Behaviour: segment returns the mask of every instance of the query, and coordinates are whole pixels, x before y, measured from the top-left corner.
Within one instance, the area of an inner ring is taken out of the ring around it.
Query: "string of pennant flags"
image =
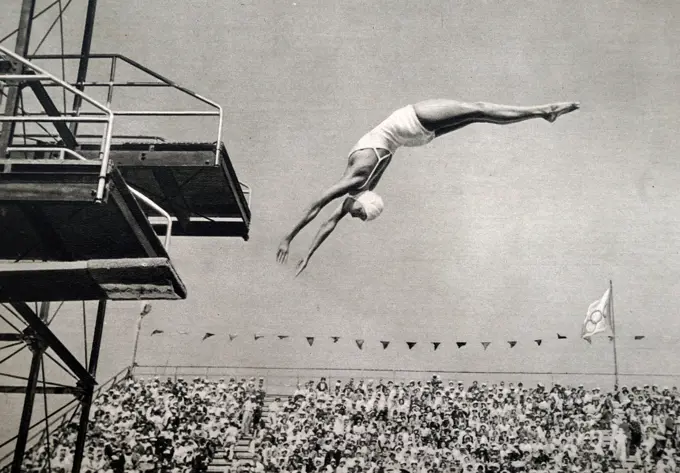
[[[592,337],[611,328],[611,335],[606,336],[609,342],[613,342],[632,339],[634,343],[649,338],[645,335],[637,335],[615,338],[613,306],[613,288],[611,280],[609,287],[600,298],[591,303],[587,310],[585,319],[582,324],[580,338],[592,345]],[[656,341],[660,339],[667,342],[676,343],[680,341],[677,337],[662,336],[651,337]],[[362,351],[365,343],[365,339],[353,339],[356,346]],[[519,340],[505,340],[511,350],[519,344]],[[479,341],[485,351],[494,343],[500,343],[489,341]],[[533,339],[533,343],[539,346],[552,337]],[[436,352],[443,343],[439,341],[431,341],[432,349]],[[391,345],[393,341],[379,340],[384,351]],[[455,344],[459,350],[468,345],[468,341],[456,341]],[[206,331],[201,340],[202,342],[217,335]],[[309,336],[305,337],[310,348],[318,337]],[[407,348],[411,350],[420,342],[414,341],[406,341]],[[165,333],[163,330],[156,329],[151,332],[151,337]],[[280,340],[285,340],[291,338],[290,334],[275,335]],[[560,333],[556,333],[557,340],[565,340],[569,337]],[[253,337],[254,341],[262,339],[265,335],[255,333]],[[227,335],[230,342],[235,340],[238,335],[231,333]],[[340,336],[331,336],[332,343],[338,343]],[[177,331],[178,334],[188,335],[187,331]],[[616,344],[614,343],[614,353],[616,358]]]
[[[273,337],[279,340],[286,340],[292,338],[290,335],[273,335],[253,334],[252,340],[257,341],[267,337]],[[149,336],[154,336],[161,335],[165,333],[172,333],[182,335],[189,335],[189,332],[185,331],[168,332],[158,329],[154,329]],[[359,350],[363,350],[366,340],[364,339],[352,339]],[[618,340],[625,338],[631,339],[635,341],[641,341],[647,337],[644,335],[635,335],[631,337],[618,337]],[[321,337],[306,336],[305,339],[310,347]],[[433,351],[437,351],[443,343],[439,341],[428,342],[432,347]],[[201,342],[218,335],[210,332],[205,332],[201,338]],[[379,340],[384,351],[391,345],[393,345],[393,341]],[[512,349],[521,342],[518,340],[508,340],[504,342]],[[421,342],[413,341],[405,341],[406,345],[410,351]],[[459,350],[471,343],[467,341],[456,341],[455,344]],[[493,341],[481,341],[479,342],[485,351],[492,345]],[[540,347],[547,338],[537,338],[530,342]],[[556,333],[556,337],[550,339],[564,340],[569,339],[567,335]],[[336,336],[329,336],[334,344],[339,342],[343,337]],[[230,342],[234,341],[240,335],[231,333],[228,336]],[[614,342],[614,336],[608,335],[608,341]],[[586,337],[585,341],[591,343],[590,339]]]

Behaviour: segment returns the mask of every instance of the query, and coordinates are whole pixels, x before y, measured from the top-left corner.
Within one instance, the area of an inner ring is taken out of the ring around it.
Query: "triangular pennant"
[[[466,342],[456,342],[457,347],[460,348],[466,345],[468,343]]]
[[[485,351],[491,343],[491,342],[486,341],[488,342],[481,342],[481,343],[484,348]]]
[[[542,339],[537,339],[535,340],[534,341],[538,344],[536,345],[541,346],[542,342]]]
[[[440,342],[431,342],[433,345],[434,351],[436,351],[440,345],[442,343]]]
[[[362,349],[364,342],[364,340],[362,339],[356,339],[355,342],[359,349]]]
[[[592,341],[590,337],[585,337],[584,340],[588,342],[591,346],[592,345]]]
[[[382,345],[383,349],[385,349],[389,346],[390,342],[391,341],[382,341],[380,342]]]
[[[287,335],[278,335],[278,338],[281,340],[289,338],[289,336]]]
[[[259,335],[255,334],[254,336],[254,340],[256,341],[264,337],[263,335]]]
[[[309,346],[312,346],[314,341],[314,337],[306,337],[307,343],[308,341]]]
[[[610,342],[613,342],[614,338],[614,336],[610,335],[609,334],[608,338]]]
[[[206,339],[211,337],[215,335],[212,333],[206,332],[202,339],[202,341],[206,340]]]
[[[333,340],[333,343],[337,343],[340,338],[341,337],[335,336],[331,336],[333,337],[329,337]]]
[[[508,342],[510,346],[510,348],[513,348],[517,343],[517,341],[508,341]]]
[[[238,336],[235,334],[229,334],[229,340],[232,341]]]
[[[158,334],[161,334],[165,332],[162,330],[161,330],[156,329],[152,331],[151,336]]]
[[[633,338],[636,340],[641,340],[645,338],[645,336],[643,335],[638,335]]]
[[[415,346],[417,342],[406,342],[409,349],[410,350]]]
[[[568,337],[563,335],[562,335],[558,333],[557,334],[557,338],[560,339],[565,339]]]

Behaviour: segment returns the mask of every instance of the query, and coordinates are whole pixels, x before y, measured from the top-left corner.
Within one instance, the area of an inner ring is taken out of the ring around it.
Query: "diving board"
[[[0,264],[0,302],[38,302],[48,300],[58,301],[101,300],[125,300],[160,299],[173,300],[186,298],[186,290],[179,277],[167,258],[133,258],[129,259],[96,260],[69,262],[13,263]]]
[[[132,193],[115,165],[111,164],[107,170],[104,197],[102,203],[94,203],[101,165],[99,161],[9,159],[0,161],[0,239],[0,301],[132,299],[186,299],[186,289],[172,265],[166,250],[148,220],[138,201]]]
[[[115,163],[126,183],[150,198],[173,217],[173,235],[239,237],[248,240],[251,215],[248,201],[223,143],[220,143],[219,156],[217,160],[215,143],[127,143],[111,145],[110,159]],[[157,219],[160,215],[151,209],[145,209],[155,229],[159,234],[165,232],[166,226],[165,221]],[[78,152],[87,159],[97,159],[98,147],[83,145]]]

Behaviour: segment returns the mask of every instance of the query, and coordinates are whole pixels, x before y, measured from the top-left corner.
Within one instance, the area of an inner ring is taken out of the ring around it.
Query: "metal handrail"
[[[102,162],[95,201],[100,203],[103,199],[105,185],[109,163],[110,151],[113,138],[113,120],[115,116],[218,116],[218,126],[214,165],[219,165],[224,115],[222,107],[217,103],[180,85],[125,56],[118,54],[99,54],[89,55],[89,59],[111,59],[111,65],[108,83],[90,82],[79,82],[71,84],[61,80],[50,74],[23,58],[0,46],[1,52],[32,69],[41,75],[19,74],[0,76],[0,81],[4,78],[11,80],[38,80],[47,79],[72,92],[97,108],[100,112],[82,112],[79,108],[71,112],[65,111],[61,116],[52,116],[40,114],[26,114],[12,117],[0,116],[0,122],[66,122],[79,123],[83,122],[106,123],[106,129],[100,152]],[[111,110],[111,104],[115,86],[147,86],[154,83],[115,82],[117,60],[122,61],[160,81],[158,85],[173,88],[213,108],[213,111],[190,111],[184,110],[170,111],[148,110]],[[78,159],[86,159],[78,153],[67,148],[48,146],[13,146],[7,151],[59,152],[61,160],[67,154]],[[161,214],[169,222],[166,231],[165,246],[169,246],[171,233],[172,219],[166,211],[140,192],[130,188],[135,196]],[[85,89],[88,85],[100,87],[106,86],[109,90],[105,107],[76,88]],[[82,59],[81,55],[38,55],[28,56],[31,60],[50,59]],[[251,206],[252,192],[250,187],[240,182],[241,187],[247,189],[247,204]]]
[[[117,110],[112,113],[119,116],[217,116],[218,112],[214,111],[184,111],[180,110],[174,111],[163,111],[147,110],[143,111],[127,110]],[[68,112],[61,115],[65,117],[65,121],[72,121],[68,117],[76,116],[79,117],[93,117],[104,116],[105,114],[101,112]],[[30,117],[43,117],[44,115],[33,113],[27,113],[21,116]],[[0,75],[0,80],[3,78]]]
[[[16,74],[7,74],[0,76],[0,81],[4,82],[7,81],[36,81],[47,80],[51,77],[44,75],[38,75],[32,74],[34,75]]]
[[[77,117],[67,116],[33,115],[19,116],[10,116],[0,115],[0,122],[49,122],[53,123],[58,122],[85,122],[104,123],[110,121],[102,117],[94,116],[81,116]]]
[[[248,205],[249,209],[251,206],[252,192],[252,188],[248,185],[240,181],[239,180],[239,184],[246,189],[246,193],[245,191],[244,194],[247,194],[247,200]]]
[[[113,86],[116,87],[171,87],[173,86],[164,83],[156,82],[129,81],[123,82],[108,82],[88,81],[80,83],[83,87],[101,87],[101,88]],[[55,85],[50,84],[45,87],[54,87]]]
[[[95,202],[100,203],[103,201],[108,168],[109,164],[109,156],[112,138],[114,114],[111,110],[85,94],[76,88],[28,61],[28,60],[0,45],[0,52],[40,74],[74,94],[103,112],[107,115],[106,128],[100,151],[102,163],[101,164]],[[51,122],[62,121],[80,122],[102,120],[91,117],[47,117],[49,120],[38,117],[0,117],[0,121],[28,122],[47,121]]]
[[[102,173],[98,187],[97,194],[98,202],[103,196],[103,188],[111,141],[112,116],[218,116],[218,125],[214,164],[219,166],[220,148],[224,118],[223,108],[217,103],[157,73],[124,55],[118,54],[90,54],[88,59],[111,59],[111,70],[109,82],[79,82],[71,84],[60,80],[37,67],[13,54],[8,55],[39,72],[57,84],[78,95],[104,112],[100,115],[107,115],[109,119],[107,135],[102,145],[103,149]],[[107,105],[111,104],[114,87],[171,87],[213,108],[215,111],[169,111],[147,110],[142,111],[126,110],[114,111],[97,103],[74,87],[81,87],[83,90],[88,87],[109,87]],[[55,117],[42,116],[0,117],[0,121],[31,122],[95,122],[104,121],[95,118],[98,114],[77,110],[64,115],[75,115],[79,119],[73,120],[67,116]],[[117,60],[123,61],[134,68],[147,74],[160,82],[115,82]],[[55,55],[35,55],[27,56],[31,60],[80,60],[83,56],[77,54]],[[9,52],[4,48],[0,47],[0,51]],[[25,76],[34,80],[36,76]],[[23,76],[6,76],[19,78]]]
[[[167,142],[167,140],[161,136],[147,135],[118,135],[114,134],[112,137],[113,140],[119,139],[146,140],[151,140],[161,142]],[[16,132],[15,137],[19,137],[39,141],[38,139],[43,138],[54,138],[53,136],[48,134],[31,133],[27,134],[17,133]],[[98,138],[98,135],[90,134],[78,134],[78,139],[93,139]]]
[[[139,199],[155,210],[160,213],[165,217],[167,221],[167,225],[164,243],[164,246],[168,251],[170,246],[170,241],[172,233],[172,218],[169,213],[162,208],[142,193],[136,190],[129,185],[128,184],[128,189]]]
[[[115,82],[116,61],[120,60],[160,81],[167,87],[171,87],[182,92],[215,109],[217,113],[201,112],[183,112],[177,113],[173,112],[151,111],[117,111],[113,113],[120,116],[218,116],[218,128],[215,153],[215,159],[214,164],[218,166],[220,155],[220,144],[222,140],[223,116],[223,108],[217,103],[155,72],[130,58],[120,54],[105,53],[103,54],[92,54],[88,55],[88,59],[109,59],[112,61],[110,78],[108,85],[109,89],[109,100],[111,99],[112,91],[119,83]],[[83,56],[78,54],[52,55],[47,54],[45,55],[33,55],[28,57],[35,60],[80,60]],[[74,84],[84,88],[88,87],[88,82]],[[130,82],[125,86],[136,86],[137,82]],[[93,83],[92,86],[104,86],[100,83]]]
[[[135,61],[121,54],[98,54],[90,55],[89,59],[112,59],[110,79],[109,83],[85,82],[72,84],[62,81],[23,58],[0,46],[0,50],[4,53],[39,73],[41,75],[10,75],[0,76],[0,81],[4,78],[8,80],[35,80],[48,79],[54,82],[53,86],[61,86],[74,93],[102,111],[100,113],[73,111],[75,112],[65,112],[63,116],[55,117],[44,115],[26,115],[14,117],[0,117],[0,122],[8,121],[17,122],[105,122],[97,116],[107,116],[107,127],[106,134],[102,147],[102,166],[96,199],[99,203],[103,197],[105,180],[112,137],[113,116],[218,116],[218,125],[214,164],[218,166],[220,155],[220,145],[222,138],[222,131],[224,116],[222,107],[217,103],[157,73]],[[109,87],[108,104],[112,98],[113,88],[117,87],[138,86],[156,86],[171,87],[215,109],[214,111],[169,111],[147,110],[140,111],[128,110],[114,111],[91,98],[73,86],[80,86],[84,89],[88,86]],[[115,82],[116,69],[115,64],[116,60],[120,60],[160,81],[160,83],[146,82]],[[81,59],[81,55],[36,55],[28,56],[31,60],[50,59]]]
[[[73,150],[68,148],[52,147],[8,147],[6,151],[13,152],[59,152],[60,154],[59,160],[65,159],[65,154],[68,154],[79,160],[87,160],[87,159]]]
[[[556,380],[562,382],[563,378],[568,377],[609,379],[614,377],[613,372],[559,371],[518,371],[470,370],[438,370],[386,368],[317,367],[251,366],[227,365],[165,365],[139,364],[132,369],[132,377],[165,376],[201,376],[210,377],[225,376],[250,377],[255,376],[276,379],[299,379],[308,380],[324,376],[328,379],[381,379],[388,380],[423,379],[437,373],[442,379],[459,379],[472,376],[488,376],[496,378],[503,375],[506,379],[521,377],[526,381],[527,377]],[[629,372],[619,373],[620,377],[635,379],[645,378],[652,379],[663,379],[680,381],[680,373],[669,373]]]

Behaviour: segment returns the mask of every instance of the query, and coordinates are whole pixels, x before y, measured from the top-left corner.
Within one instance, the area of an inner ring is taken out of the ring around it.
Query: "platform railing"
[[[143,135],[121,134],[112,134],[112,141],[121,140],[129,141],[134,140],[153,141],[159,143],[168,142],[164,137],[152,135]],[[44,142],[46,138],[54,140],[56,138],[53,134],[41,133],[27,133],[25,134],[21,133],[19,134],[15,134],[15,136],[26,140],[30,140],[36,142]],[[98,140],[100,136],[93,134],[88,134],[78,133],[77,138],[78,136],[79,141],[88,140]],[[25,148],[23,145],[21,149]]]
[[[239,185],[240,185],[247,199],[247,203],[249,208],[251,207],[252,193],[252,188],[248,185],[240,181],[239,180]]]
[[[87,159],[75,151],[68,148],[60,147],[43,147],[39,146],[33,147],[29,146],[25,147],[11,147],[11,146],[7,148],[7,151],[12,152],[23,152],[27,153],[36,152],[54,152],[59,153],[59,160],[64,160],[67,155],[71,156],[76,159],[83,160],[87,160]]]
[[[25,113],[11,117],[0,115],[0,122],[24,123],[29,122],[39,123],[44,122],[52,123],[63,122],[73,123],[75,139],[101,139],[100,156],[102,162],[96,196],[96,203],[103,200],[113,138],[124,139],[151,139],[157,142],[165,142],[164,138],[156,136],[132,135],[113,135],[113,122],[115,117],[188,117],[213,116],[218,118],[216,136],[214,165],[219,165],[224,117],[223,108],[217,103],[155,72],[124,55],[116,54],[98,54],[88,55],[89,59],[100,60],[110,60],[109,82],[88,81],[82,82],[69,82],[58,78],[39,67],[32,62],[38,60],[80,60],[82,55],[35,55],[24,58],[0,46],[0,53],[24,65],[37,74],[0,74],[0,82],[41,81],[43,87],[60,87],[73,93],[87,103],[94,106],[100,112],[82,112],[79,104],[73,111],[62,110],[60,116],[50,116],[42,114]],[[112,110],[115,89],[123,87],[163,87],[177,90],[212,108],[212,110],[176,110],[172,111],[154,110]],[[59,160],[68,157],[86,160],[78,151],[56,143],[31,145],[9,146],[6,151],[17,152],[41,152],[58,153]],[[119,61],[154,78],[157,82],[145,81],[116,81]],[[165,247],[169,246],[169,238],[172,220],[168,213],[146,196],[140,195],[139,191],[131,189],[137,198],[160,213],[168,222]],[[106,130],[102,136],[89,134],[77,134],[77,123],[106,123]],[[108,88],[105,106],[84,93],[88,87],[104,87]],[[15,138],[30,139],[39,143],[41,138],[56,138],[51,134],[27,134],[15,134]],[[245,183],[239,182],[250,208],[252,198],[252,189]]]
[[[101,164],[95,202],[103,201],[109,162],[109,158],[113,132],[114,114],[110,109],[87,95],[68,83],[51,74],[23,57],[0,45],[0,54],[13,60],[36,73],[34,74],[0,74],[0,82],[13,82],[29,80],[47,81],[53,85],[69,91],[100,111],[100,116],[78,116],[74,117],[63,115],[59,116],[41,115],[18,115],[10,116],[0,115],[0,122],[17,123],[36,122],[55,123],[59,122],[82,123],[89,122],[106,123],[100,146],[100,154]],[[45,147],[30,147],[43,151],[56,146]],[[65,146],[57,146],[58,150],[69,149]],[[7,150],[16,150],[17,148],[11,147]]]
[[[172,218],[170,214],[152,200],[139,191],[135,189],[128,185],[128,189],[132,192],[132,194],[144,203],[162,215],[166,219],[167,223],[166,232],[164,240],[164,246],[166,250],[169,250],[172,233]]]
[[[221,378],[262,378],[268,392],[272,394],[289,395],[293,393],[298,384],[303,384],[311,380],[316,382],[324,376],[329,386],[339,381],[345,383],[352,379],[356,381],[364,380],[401,382],[426,381],[436,374],[445,382],[460,381],[467,385],[474,381],[491,383],[504,382],[524,383],[528,387],[540,382],[548,386],[558,382],[563,385],[574,384],[582,384],[587,388],[600,387],[606,390],[614,386],[614,373],[577,371],[571,372],[545,371],[433,370],[419,370],[379,368],[295,367],[267,366],[191,365],[154,365],[138,364],[132,368],[132,377],[143,379],[153,377],[176,379],[189,379],[195,377],[210,379]],[[622,383],[629,386],[664,382],[671,386],[680,386],[680,373],[641,373],[618,373]]]
[[[114,97],[114,93],[117,88],[137,87],[148,88],[171,88],[191,97],[208,106],[213,110],[176,110],[172,111],[154,110],[113,110],[113,115],[121,117],[189,117],[216,116],[218,120],[216,136],[215,165],[219,165],[220,151],[220,144],[222,140],[222,132],[224,117],[223,108],[217,103],[157,73],[137,62],[121,54],[91,54],[87,57],[91,60],[110,60],[109,82],[88,81],[71,83],[72,86],[84,89],[91,88],[107,88],[107,106],[112,106]],[[156,79],[156,81],[116,81],[118,66],[120,61]],[[32,60],[80,60],[83,56],[75,54],[67,54],[65,55],[38,55],[28,56]],[[78,110],[66,113],[69,115],[95,117],[101,114],[94,112],[82,112]]]

